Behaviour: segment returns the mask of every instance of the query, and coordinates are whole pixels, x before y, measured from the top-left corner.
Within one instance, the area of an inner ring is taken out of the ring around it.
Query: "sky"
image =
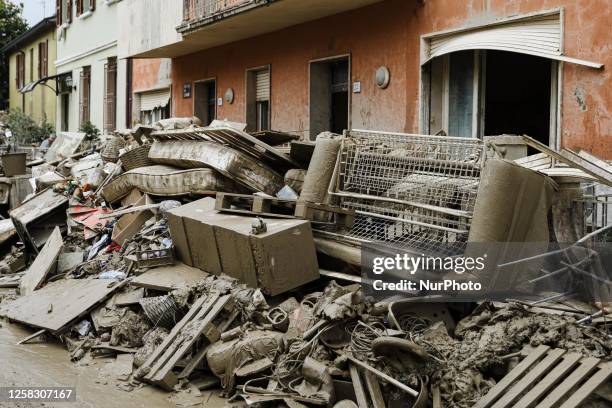
[[[55,6],[55,0],[9,0],[16,4],[20,3],[24,3],[24,18],[27,20],[30,27],[34,25],[44,18],[53,15]]]

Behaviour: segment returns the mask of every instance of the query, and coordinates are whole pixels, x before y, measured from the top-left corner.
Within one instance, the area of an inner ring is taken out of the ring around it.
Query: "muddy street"
[[[69,354],[61,343],[34,341],[26,345],[15,345],[18,341],[35,332],[14,324],[2,321],[0,329],[0,359],[2,368],[0,372],[0,385],[5,386],[29,386],[76,387],[77,403],[14,403],[0,402],[0,407],[97,407],[101,408],[130,407],[164,408],[197,406],[216,407],[223,407],[223,401],[211,393],[198,396],[193,395],[169,394],[153,387],[136,388],[131,391],[124,390],[121,382],[113,379],[111,366],[115,358],[105,358],[93,359],[75,364],[70,361]]]

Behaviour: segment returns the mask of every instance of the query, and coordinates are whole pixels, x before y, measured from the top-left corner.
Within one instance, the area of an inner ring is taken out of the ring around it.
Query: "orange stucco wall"
[[[609,28],[611,10],[604,1],[592,0],[466,0],[430,0],[424,1],[388,0],[374,5],[292,27],[276,32],[173,59],[172,64],[173,114],[177,116],[193,115],[193,98],[182,98],[182,88],[185,83],[215,77],[217,81],[218,97],[231,87],[235,94],[235,103],[218,106],[217,118],[245,122],[245,69],[271,64],[271,89],[272,129],[308,132],[309,61],[342,54],[351,54],[351,81],[361,81],[361,93],[351,93],[351,127],[402,132],[418,132],[420,73],[420,36],[431,32],[488,22],[504,17],[564,7],[564,52],[569,56],[604,63],[604,68],[599,70],[565,63],[563,69],[561,140],[565,147],[580,147],[606,159],[612,159],[612,110],[611,79],[612,55],[610,48],[612,33]],[[387,66],[391,73],[390,86],[382,91],[374,85],[374,71],[381,65]]]
[[[133,92],[141,92],[157,88],[164,85],[164,79],[169,83],[169,72],[161,72],[168,68],[166,68],[163,63],[166,60],[160,59],[133,59],[133,75],[132,84]]]

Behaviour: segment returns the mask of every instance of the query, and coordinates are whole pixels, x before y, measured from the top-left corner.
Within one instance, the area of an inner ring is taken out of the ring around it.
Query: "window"
[[[270,129],[270,69],[267,67],[262,69],[253,69],[247,71],[247,119],[248,129],[252,131],[261,131]]]
[[[72,0],[56,0],[56,24],[59,26],[70,23],[72,20]]]
[[[80,125],[82,125],[90,120],[90,104],[91,74],[91,70],[90,66],[85,66],[82,70],[80,76],[79,99],[79,111]]]
[[[433,58],[424,69],[424,88],[429,99],[427,117],[425,133],[434,134],[445,134],[449,136],[472,137],[495,136],[505,134],[528,135],[547,145],[553,145],[555,136],[556,126],[554,122],[556,115],[556,92],[552,92],[557,80],[554,74],[557,70],[556,63],[547,58],[511,52],[491,50],[464,50]]]
[[[95,0],[76,0],[76,15],[79,16],[85,13],[93,11],[95,8]]]
[[[25,55],[22,51],[16,55],[16,87],[17,89],[21,89],[25,84]]]
[[[104,132],[108,134],[112,132],[116,129],[116,110],[117,76],[117,61],[116,57],[110,57],[105,65],[105,77],[104,108]]]
[[[48,76],[48,40],[38,44],[38,77],[43,78]]]

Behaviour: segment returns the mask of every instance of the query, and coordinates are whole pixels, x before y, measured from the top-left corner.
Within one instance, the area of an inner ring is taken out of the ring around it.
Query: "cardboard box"
[[[214,274],[224,273],[241,281],[252,287],[260,288],[266,293],[273,296],[282,293],[319,278],[319,271],[310,222],[306,220],[290,219],[262,218],[267,227],[267,232],[256,235],[251,234],[251,228],[254,218],[252,217],[221,213],[214,210],[214,200],[204,202],[205,198],[170,211],[168,218],[171,235],[179,257],[185,264],[189,258],[190,265]]]

